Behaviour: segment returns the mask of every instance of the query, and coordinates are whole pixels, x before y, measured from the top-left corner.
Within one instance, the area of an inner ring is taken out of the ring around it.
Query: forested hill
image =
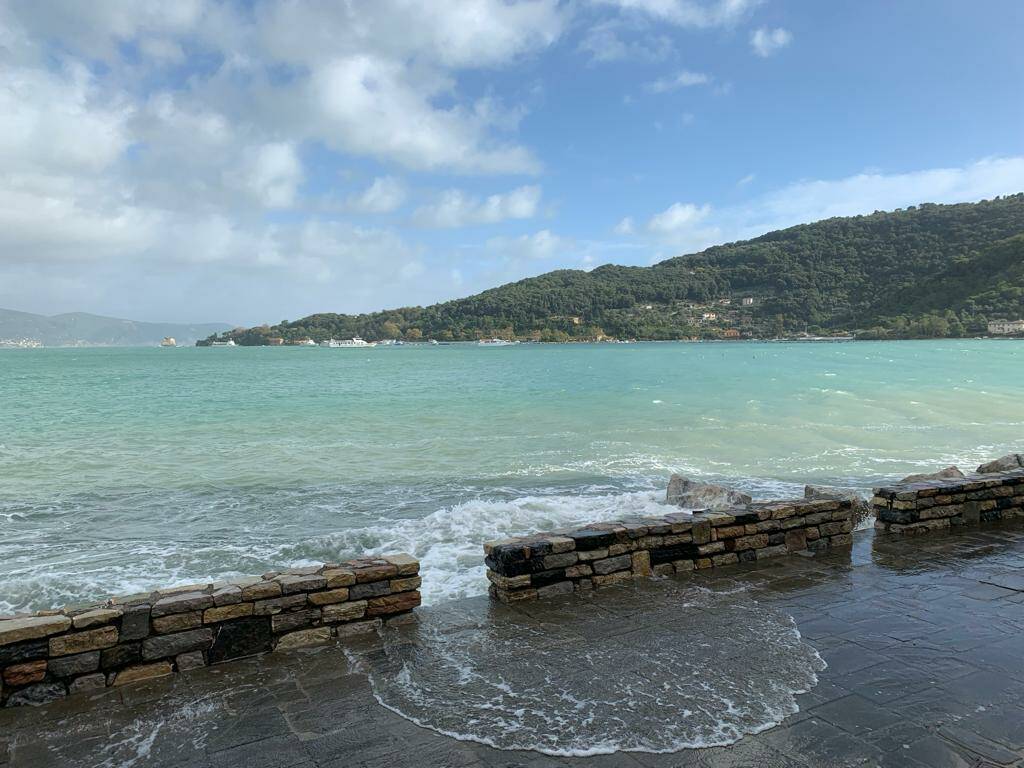
[[[413,307],[359,315],[316,314],[297,321],[230,332],[239,344],[263,344],[271,337],[324,339],[348,337],[465,340],[491,336],[561,340],[604,336],[641,339],[767,337],[798,333],[856,332],[865,337],[917,337],[954,336],[983,332],[987,320],[1024,318],[1024,193],[973,204],[942,205],[926,204],[892,212],[832,219],[772,232],[755,239],[722,245],[647,267],[602,266],[591,271],[560,270],[429,307]]]

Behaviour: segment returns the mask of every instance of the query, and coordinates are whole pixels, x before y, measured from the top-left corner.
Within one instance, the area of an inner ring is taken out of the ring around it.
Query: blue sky
[[[0,0],[0,306],[48,314],[79,310],[151,320],[270,322],[320,311],[355,312],[448,299],[556,268],[589,268],[608,262],[640,265],[801,222],[929,202],[971,201],[1024,190],[1024,5],[1018,2],[787,2],[783,0],[505,0],[290,2]]]

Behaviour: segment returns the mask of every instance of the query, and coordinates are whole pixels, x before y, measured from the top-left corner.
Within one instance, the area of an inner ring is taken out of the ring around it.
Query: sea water
[[[876,483],[954,463],[966,468],[1022,446],[1024,343],[959,340],[928,342],[798,344],[763,343],[592,345],[418,346],[366,349],[277,348],[81,349],[0,350],[0,612],[49,608],[115,594],[375,553],[407,551],[422,559],[426,603],[485,591],[481,544],[488,539],[624,515],[661,513],[665,486],[671,472],[732,484],[762,499],[801,494],[805,481],[867,488]]]

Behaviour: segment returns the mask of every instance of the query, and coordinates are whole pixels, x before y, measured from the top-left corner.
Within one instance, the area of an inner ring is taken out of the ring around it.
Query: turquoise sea
[[[484,591],[481,543],[490,538],[626,514],[657,512],[670,472],[727,481],[765,498],[801,493],[805,480],[869,488],[873,483],[954,463],[966,468],[1024,445],[1024,343],[965,340],[936,342],[649,344],[622,345],[414,346],[360,350],[308,348],[144,348],[0,350],[0,610],[46,608],[107,595],[373,552],[409,550],[423,559],[427,602]]]

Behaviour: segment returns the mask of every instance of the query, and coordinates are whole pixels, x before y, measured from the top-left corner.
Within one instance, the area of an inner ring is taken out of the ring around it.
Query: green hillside
[[[494,336],[559,340],[605,336],[648,339],[744,337],[774,337],[787,334],[856,332],[867,338],[953,336],[983,332],[987,320],[1024,318],[1024,193],[973,204],[941,205],[925,204],[903,210],[827,220],[776,231],[751,240],[722,245],[647,267],[602,266],[589,272],[561,270],[488,290],[470,297],[426,307],[413,307],[359,315],[317,314],[292,322],[230,333],[240,344],[263,344],[270,337],[323,339],[348,337],[465,340]]]

